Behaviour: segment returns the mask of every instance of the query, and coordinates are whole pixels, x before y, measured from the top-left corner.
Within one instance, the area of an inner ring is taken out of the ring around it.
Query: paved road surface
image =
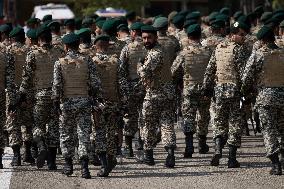
[[[262,137],[259,134],[258,136],[244,137],[242,147],[239,151],[238,158],[241,164],[241,168],[235,169],[230,169],[226,168],[228,149],[224,150],[224,158],[222,159],[220,167],[213,167],[209,166],[209,162],[214,150],[213,149],[212,138],[209,138],[210,151],[209,154],[201,155],[196,153],[192,159],[183,159],[182,156],[184,146],[182,133],[178,132],[177,142],[178,146],[176,153],[176,167],[173,169],[168,169],[163,166],[166,154],[163,148],[160,144],[155,151],[156,166],[151,167],[139,164],[133,159],[128,160],[124,159],[121,165],[117,166],[109,178],[101,178],[95,177],[98,167],[90,166],[93,179],[87,180],[80,178],[80,167],[77,163],[75,167],[75,172],[74,176],[68,178],[61,174],[63,163],[62,157],[58,158],[59,170],[54,172],[47,171],[46,167],[39,170],[34,167],[24,165],[13,169],[7,167],[11,158],[11,149],[7,148],[4,162],[7,169],[0,170],[0,189],[4,189],[8,188],[13,189],[119,189],[121,188],[126,189],[131,188],[148,189],[152,188],[157,189],[201,188],[214,188],[218,189],[229,188],[240,188],[238,189],[250,188],[261,189],[259,188],[276,189],[284,188],[284,176],[270,176],[268,172],[270,168],[268,160],[264,156],[264,149]]]

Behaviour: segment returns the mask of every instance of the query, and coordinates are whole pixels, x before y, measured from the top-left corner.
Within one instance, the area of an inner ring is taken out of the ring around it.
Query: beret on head
[[[93,23],[93,18],[88,17],[88,18],[83,19],[82,24],[83,26],[88,27],[92,25]]]
[[[153,27],[158,28],[163,28],[167,26],[168,24],[168,19],[165,17],[161,17],[157,18],[154,22]]]
[[[102,41],[110,41],[110,37],[107,35],[99,35],[95,38],[94,43],[95,44],[97,43],[95,42]]]
[[[248,25],[245,23],[241,21],[238,21],[234,23],[232,27],[234,28],[238,28],[242,29],[248,33],[250,29]]]
[[[224,14],[228,16],[230,15],[230,9],[227,7],[223,7],[220,11],[221,14]]]
[[[141,22],[137,22],[133,23],[130,27],[131,30],[141,30],[141,28],[144,24]]]
[[[52,21],[53,17],[52,19],[52,15],[48,14],[49,15],[45,15],[42,19],[42,23],[43,22],[50,20]]]
[[[261,17],[260,19],[262,23],[263,22],[264,23],[268,20],[273,16],[272,12],[264,12]]]
[[[100,20],[96,22],[96,26],[100,28],[102,28],[105,21],[106,20]]]
[[[130,11],[124,16],[128,19],[130,19],[136,17],[136,12],[134,11]]]
[[[0,32],[9,32],[13,29],[7,24],[4,24],[0,26]]]
[[[128,26],[125,24],[121,24],[117,26],[117,31],[124,30],[129,30]]]
[[[183,26],[185,19],[185,17],[179,14],[177,14],[177,15],[173,17],[173,19],[172,23],[176,26]]]
[[[234,19],[236,20],[241,16],[243,15],[242,11],[239,11],[235,12],[235,14],[233,16]]]
[[[221,19],[225,21],[225,22],[229,22],[230,21],[230,17],[224,14],[220,14],[216,15],[215,19]]]
[[[15,37],[21,35],[25,35],[24,29],[21,27],[18,26],[16,27],[10,32],[9,37],[12,37],[10,38]]]
[[[211,27],[214,28],[218,29],[226,27],[225,26],[225,21],[220,19],[218,19],[214,20],[211,24]]]
[[[273,28],[272,28],[268,26],[264,26],[258,31],[257,35],[257,39],[260,40],[268,36],[269,36],[273,35],[274,37],[274,35]]]
[[[51,31],[49,27],[45,25],[40,26],[37,30],[37,34],[36,34],[38,38],[41,34],[46,33],[50,33]]]
[[[200,17],[200,12],[192,12],[188,14],[187,13],[186,20],[195,19],[199,19]]]
[[[35,29],[32,29],[28,30],[26,34],[28,38],[33,39],[37,39],[37,30]]]
[[[56,21],[54,21],[50,22],[47,26],[47,27],[51,28],[55,27],[54,28],[60,27],[60,23]]]
[[[197,24],[197,20],[193,19],[189,20],[186,20],[184,26],[184,28],[188,28],[188,26],[195,24]]]
[[[67,26],[75,26],[75,20],[73,19],[68,19],[64,21],[64,25]]]
[[[105,31],[116,30],[117,26],[117,20],[115,19],[109,19],[105,21],[102,27],[102,30]]]
[[[75,32],[75,34],[79,36],[79,37],[83,37],[86,36],[91,35],[91,30],[88,28],[81,28],[80,30]]]
[[[69,44],[78,43],[80,40],[79,36],[73,33],[71,33],[66,35],[62,38],[62,42],[65,44]]]
[[[157,34],[157,29],[150,25],[145,25],[141,27],[141,32],[144,33],[150,33]]]
[[[190,37],[190,35],[194,35],[198,34],[199,36],[201,33],[201,28],[199,24],[192,24],[194,25],[190,25],[186,30],[186,32]]]
[[[27,20],[27,24],[35,24],[39,23],[38,19],[36,18],[31,18]]]

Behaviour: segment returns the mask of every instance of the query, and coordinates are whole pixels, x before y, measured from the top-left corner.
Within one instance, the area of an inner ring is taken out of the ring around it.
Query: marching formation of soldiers
[[[117,155],[123,154],[127,158],[134,157],[133,146],[133,138],[137,139],[137,152],[136,159],[140,162],[151,166],[155,165],[153,150],[161,141],[167,154],[165,166],[169,168],[175,167],[175,156],[176,142],[175,125],[182,116],[182,127],[185,138],[184,158],[192,158],[194,151],[193,139],[195,134],[198,141],[198,153],[203,154],[210,152],[207,143],[208,125],[212,126],[215,151],[210,162],[210,166],[218,166],[225,146],[229,147],[228,168],[237,168],[241,166],[237,159],[237,149],[241,147],[241,135],[249,134],[248,121],[254,126],[254,132],[262,132],[267,156],[271,160],[272,168],[269,174],[281,176],[284,159],[284,52],[284,10],[281,9],[266,13],[261,5],[252,12],[246,15],[239,11],[231,17],[230,8],[225,8],[202,17],[199,11],[191,11],[171,12],[167,18],[161,15],[154,18],[143,19],[136,17],[135,12],[129,12],[126,17],[106,18],[95,15],[79,19],[69,19],[61,23],[52,19],[52,15],[47,15],[41,20],[33,17],[27,21],[27,31],[18,26],[13,28],[9,22],[0,26],[1,39],[0,48],[0,104],[2,108],[0,115],[0,169],[3,168],[2,160],[5,144],[11,146],[13,150],[12,166],[19,166],[24,162],[41,168],[46,164],[49,170],[57,170],[56,155],[62,153],[65,161],[62,173],[68,176],[73,174],[73,159],[78,154],[83,179],[91,178],[89,164],[102,166],[96,176],[107,177],[117,165]],[[25,150],[22,158],[20,149]]]

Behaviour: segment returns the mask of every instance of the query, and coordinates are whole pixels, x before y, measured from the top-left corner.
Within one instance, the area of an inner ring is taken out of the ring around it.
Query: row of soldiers
[[[148,165],[155,165],[153,150],[161,140],[168,154],[165,163],[166,167],[171,168],[175,166],[176,137],[174,127],[176,120],[176,110],[180,105],[183,118],[183,130],[185,137],[185,145],[184,158],[191,158],[194,152],[193,137],[197,134],[199,154],[206,153],[210,150],[206,143],[211,113],[215,152],[210,162],[211,166],[218,166],[225,144],[229,145],[228,168],[241,167],[236,158],[237,149],[241,146],[241,137],[247,122],[244,112],[244,104],[254,107],[254,112],[258,113],[268,158],[272,161],[271,174],[278,175],[282,174],[281,161],[284,162],[284,130],[282,125],[284,92],[283,73],[283,51],[281,47],[283,30],[278,28],[284,27],[284,11],[264,12],[263,7],[257,7],[253,13],[244,15],[239,11],[230,18],[230,9],[224,8],[218,12],[214,12],[202,20],[199,12],[184,11],[171,13],[168,18],[159,15],[152,20],[136,21],[134,12],[128,13],[127,18],[107,19],[100,17],[83,19],[83,28],[76,28],[76,23],[74,19],[64,21],[66,33],[61,37],[60,23],[52,20],[52,15],[45,16],[40,27],[36,18],[28,20],[29,30],[25,33],[22,27],[12,28],[6,24],[0,27],[2,41],[1,46],[2,95],[1,104],[6,111],[6,124],[4,124],[5,112],[1,114],[2,125],[0,135],[2,157],[4,146],[3,126],[7,132],[14,155],[11,165],[16,166],[21,165],[20,147],[24,144],[24,161],[33,164],[35,161],[38,168],[42,168],[47,160],[48,169],[53,170],[57,169],[56,162],[57,149],[60,145],[65,162],[63,172],[68,176],[73,174],[73,158],[77,147],[83,178],[91,178],[88,166],[90,159],[95,164],[102,164],[98,176],[107,177],[117,163],[116,154],[120,154],[124,134],[125,156],[134,157],[132,143],[136,133],[139,133],[138,142],[138,150],[143,150],[144,154],[137,160]],[[179,95],[182,102],[175,103]],[[254,99],[248,103],[244,103],[246,99]]]

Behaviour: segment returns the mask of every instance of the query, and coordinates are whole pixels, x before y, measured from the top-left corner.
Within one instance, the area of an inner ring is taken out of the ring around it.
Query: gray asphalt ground
[[[123,162],[115,168],[108,178],[101,178],[95,177],[99,167],[90,166],[92,179],[88,180],[80,178],[80,166],[76,163],[75,170],[75,174],[71,177],[67,177],[61,174],[63,163],[62,157],[58,157],[58,171],[48,171],[46,167],[39,169],[25,165],[13,169],[10,184],[10,189],[121,189],[135,188],[144,189],[163,189],[196,188],[214,188],[218,189],[229,188],[235,188],[239,189],[250,188],[261,189],[259,188],[276,189],[284,188],[284,176],[270,176],[268,173],[270,166],[269,162],[264,156],[264,151],[263,140],[260,134],[257,136],[243,137],[242,149],[239,149],[238,158],[241,164],[241,168],[235,169],[227,169],[227,161],[228,149],[224,149],[224,156],[219,167],[213,167],[209,166],[210,159],[214,151],[213,146],[212,138],[209,137],[208,142],[210,146],[210,153],[203,155],[195,153],[193,159],[183,159],[184,139],[182,132],[178,130],[177,135],[176,167],[173,169],[164,168],[164,162],[166,154],[161,144],[155,149],[155,153],[156,165],[151,167],[137,163],[135,159],[123,159]],[[12,171],[8,169],[2,171]],[[197,145],[195,140],[195,147]]]

